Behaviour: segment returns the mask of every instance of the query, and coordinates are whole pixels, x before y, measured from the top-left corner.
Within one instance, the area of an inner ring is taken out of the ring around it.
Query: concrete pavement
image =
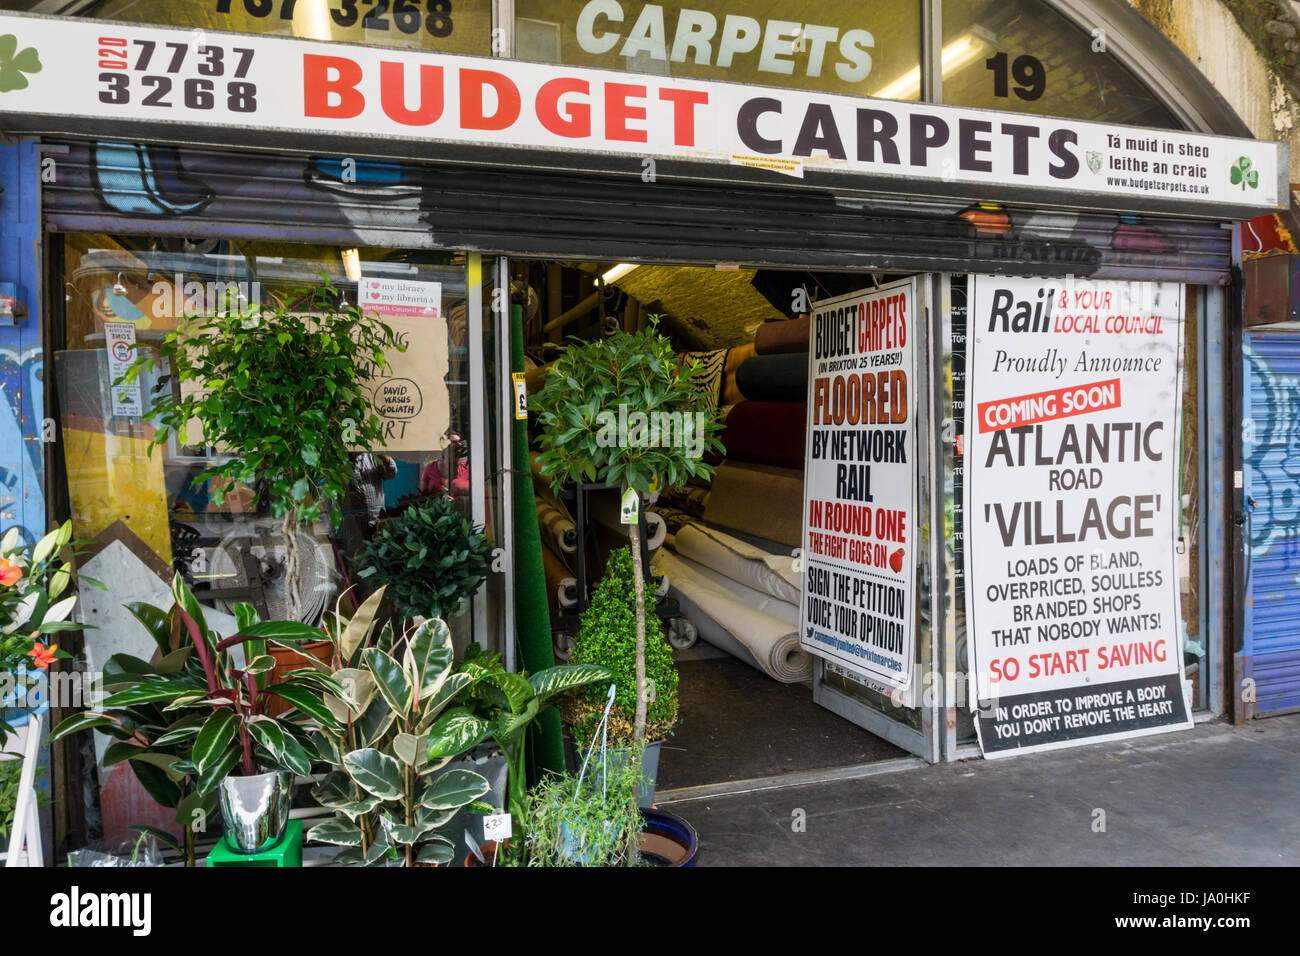
[[[1256,866],[1300,864],[1300,715],[1253,721],[1240,729],[1218,722],[1200,724],[1189,731],[993,761],[973,760],[847,779],[666,803],[665,808],[691,822],[700,834],[699,866],[1055,865],[1060,866]]]

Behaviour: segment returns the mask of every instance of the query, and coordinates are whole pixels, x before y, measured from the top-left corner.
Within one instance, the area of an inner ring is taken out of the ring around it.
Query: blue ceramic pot
[[[651,865],[682,868],[693,867],[698,849],[698,837],[693,827],[688,823],[663,810],[642,810],[644,825],[641,852],[643,860]]]

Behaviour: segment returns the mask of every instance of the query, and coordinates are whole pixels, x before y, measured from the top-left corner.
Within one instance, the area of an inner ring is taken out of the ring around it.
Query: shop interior
[[[644,329],[653,321],[678,352],[701,363],[697,386],[721,423],[724,454],[706,454],[714,474],[659,493],[646,510],[646,547],[658,613],[677,666],[680,724],[663,746],[657,787],[662,791],[866,763],[904,756],[905,751],[813,702],[814,659],[800,644],[798,635],[809,331],[807,304],[896,277],[761,269],[512,260],[511,299],[523,309],[527,384],[533,393],[567,342]],[[627,526],[620,523],[616,490],[592,490],[579,523],[572,489],[552,489],[532,451],[531,464],[557,658],[570,653],[584,604],[578,565],[591,593],[612,550],[628,545]]]

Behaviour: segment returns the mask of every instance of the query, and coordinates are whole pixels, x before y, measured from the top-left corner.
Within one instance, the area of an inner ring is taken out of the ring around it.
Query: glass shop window
[[[492,3],[488,0],[94,0],[88,3],[62,5],[79,17],[238,33],[274,34],[309,39],[481,55],[490,55]],[[2,0],[0,9],[31,12],[37,4],[32,0]]]
[[[417,289],[416,301],[387,299],[376,309],[408,351],[388,355],[391,366],[372,388],[371,405],[384,422],[385,447],[352,454],[354,473],[337,528],[326,517],[300,527],[302,619],[315,623],[345,590],[359,582],[355,557],[380,520],[419,500],[443,495],[472,518],[473,494],[470,457],[486,450],[471,447],[467,295],[481,295],[479,287],[467,288],[469,269],[464,254],[221,240],[71,234],[59,237],[63,295],[62,341],[54,344],[62,462],[76,538],[88,541],[91,559],[111,548],[107,572],[85,571],[109,584],[110,592],[93,603],[106,614],[86,640],[112,654],[145,634],[125,618],[116,634],[117,608],[129,600],[169,605],[164,586],[173,571],[183,575],[203,603],[229,615],[235,602],[252,603],[267,618],[284,618],[288,607],[279,519],[272,516],[265,486],[227,486],[221,505],[213,499],[213,479],[194,481],[198,474],[222,457],[222,449],[171,439],[149,453],[156,426],[144,415],[161,372],[145,373],[138,391],[111,387],[131,347],[148,351],[184,319],[231,297],[264,304],[328,277],[344,298],[368,308],[378,291]],[[469,639],[472,615],[467,610],[449,622],[459,646]]]
[[[1106,50],[1106,36],[1088,33],[1039,0],[943,0],[942,92],[945,104],[1110,122],[1158,128],[1180,129],[1184,126]]]
[[[515,0],[515,56],[519,59],[779,87],[788,87],[913,101],[920,97],[921,4],[916,0],[877,0],[868,4],[847,4],[833,0],[808,0],[794,5],[785,0],[677,0],[653,4],[640,0]]]

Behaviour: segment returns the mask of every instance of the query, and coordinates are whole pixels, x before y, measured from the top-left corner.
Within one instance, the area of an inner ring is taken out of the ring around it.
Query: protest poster
[[[914,524],[916,488],[915,280],[909,279],[820,301],[812,306],[803,534],[804,583],[801,604],[800,638],[805,649],[849,670],[902,705],[912,707],[914,663]]]
[[[963,430],[966,611],[977,731],[986,756],[1054,748],[1094,740],[1135,736],[1191,725],[1183,688],[1180,613],[1175,551],[1178,516],[1183,288],[1180,284],[970,276],[964,426]]]

